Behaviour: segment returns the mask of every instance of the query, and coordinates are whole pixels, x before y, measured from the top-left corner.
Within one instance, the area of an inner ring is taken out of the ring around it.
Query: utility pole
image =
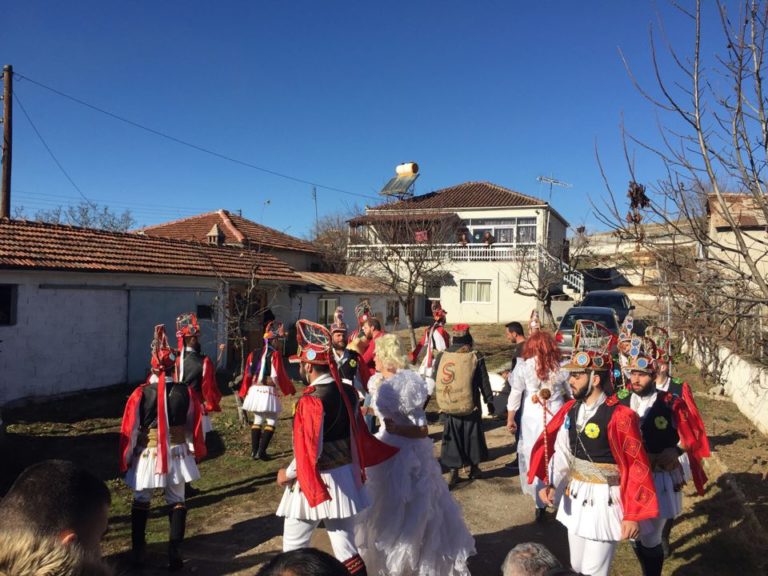
[[[317,200],[317,196],[316,187],[313,186],[312,193],[314,203],[315,213],[315,231],[316,235],[319,231],[318,229],[319,223],[318,209]]]
[[[11,201],[11,177],[12,135],[12,84],[13,70],[11,65],[5,65],[3,68],[3,119],[2,174],[0,209],[0,218],[10,218]]]

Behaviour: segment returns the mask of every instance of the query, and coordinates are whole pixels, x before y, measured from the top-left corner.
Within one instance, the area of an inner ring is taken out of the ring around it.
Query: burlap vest
[[[474,373],[478,362],[476,352],[443,352],[440,361],[435,388],[438,405],[441,411],[450,415],[463,415],[471,413],[475,408],[473,400],[472,385]]]

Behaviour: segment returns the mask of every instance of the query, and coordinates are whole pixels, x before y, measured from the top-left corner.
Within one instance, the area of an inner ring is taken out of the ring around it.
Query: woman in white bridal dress
[[[462,511],[448,489],[433,451],[433,442],[428,436],[424,405],[427,400],[427,383],[415,371],[405,369],[406,360],[397,336],[386,335],[376,340],[375,356],[377,373],[369,382],[373,408],[384,425],[376,435],[379,439],[400,449],[394,457],[381,464],[367,469],[368,480],[366,484],[372,505],[360,516],[356,529],[356,541],[370,576],[468,576],[467,558],[475,553],[475,542],[464,522]]]

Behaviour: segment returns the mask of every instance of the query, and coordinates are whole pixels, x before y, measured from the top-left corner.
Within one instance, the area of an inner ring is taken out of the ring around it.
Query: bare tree
[[[59,206],[49,210],[39,210],[35,212],[33,219],[37,221],[56,224],[65,224],[79,227],[101,229],[110,231],[123,232],[128,231],[137,224],[129,208],[118,214],[106,205],[101,205],[84,200],[75,205]],[[21,206],[14,211],[14,218],[23,219],[27,217],[25,208]]]
[[[434,212],[430,213],[398,212],[360,216],[349,221],[356,244],[348,249],[349,261],[348,273],[355,273],[364,270],[364,274],[378,279],[394,293],[405,313],[412,349],[417,345],[414,329],[415,296],[424,290],[427,282],[447,271],[447,258],[442,245],[456,240],[462,222],[455,213]]]
[[[356,243],[354,238],[350,233],[347,221],[359,215],[361,210],[354,208],[346,213],[341,212],[325,216],[317,222],[312,233],[312,241],[319,251],[324,270],[328,272],[344,274],[347,270],[347,245]]]
[[[692,10],[673,4],[690,23],[692,40],[689,53],[681,55],[668,44],[664,53],[656,50],[658,35],[651,33],[651,58],[657,84],[653,90],[634,83],[660,114],[661,146],[655,146],[626,134],[625,149],[631,176],[626,213],[604,174],[609,193],[607,205],[597,210],[598,216],[620,236],[653,255],[657,264],[657,295],[666,301],[667,318],[674,326],[694,340],[699,349],[712,350],[725,338],[742,351],[766,348],[766,333],[761,326],[768,311],[768,200],[765,189],[765,173],[768,166],[768,103],[764,89],[766,42],[768,35],[768,2],[749,0],[717,4],[720,24],[713,29],[706,29],[701,0],[697,0]],[[653,153],[665,166],[666,176],[654,183],[642,183],[632,164],[628,148],[633,144]],[[704,46],[722,47],[713,59],[705,58]],[[651,227],[664,232],[650,236],[646,231]],[[663,66],[665,52],[669,57],[670,70]]]
[[[580,295],[583,291],[583,275],[577,270],[590,256],[589,241],[581,227],[575,237],[569,244],[564,244],[559,258],[549,253],[543,246],[537,245],[519,247],[515,265],[508,268],[509,272],[504,275],[507,283],[515,293],[536,299],[542,307],[545,324],[554,329],[558,327],[551,308],[553,295],[563,292],[563,286],[569,285]]]

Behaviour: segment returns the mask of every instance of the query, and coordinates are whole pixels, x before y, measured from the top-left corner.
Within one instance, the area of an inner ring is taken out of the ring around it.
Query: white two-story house
[[[448,313],[449,322],[494,323],[528,319],[541,298],[542,288],[577,299],[583,291],[583,276],[568,266],[567,221],[545,201],[487,182],[469,182],[443,189],[367,208],[365,214],[350,220],[349,260],[357,274],[375,273],[383,254],[397,252],[399,259],[411,249],[415,258],[431,258],[441,264],[425,273],[422,286],[413,303],[415,321],[430,317],[430,300],[439,300]]]

